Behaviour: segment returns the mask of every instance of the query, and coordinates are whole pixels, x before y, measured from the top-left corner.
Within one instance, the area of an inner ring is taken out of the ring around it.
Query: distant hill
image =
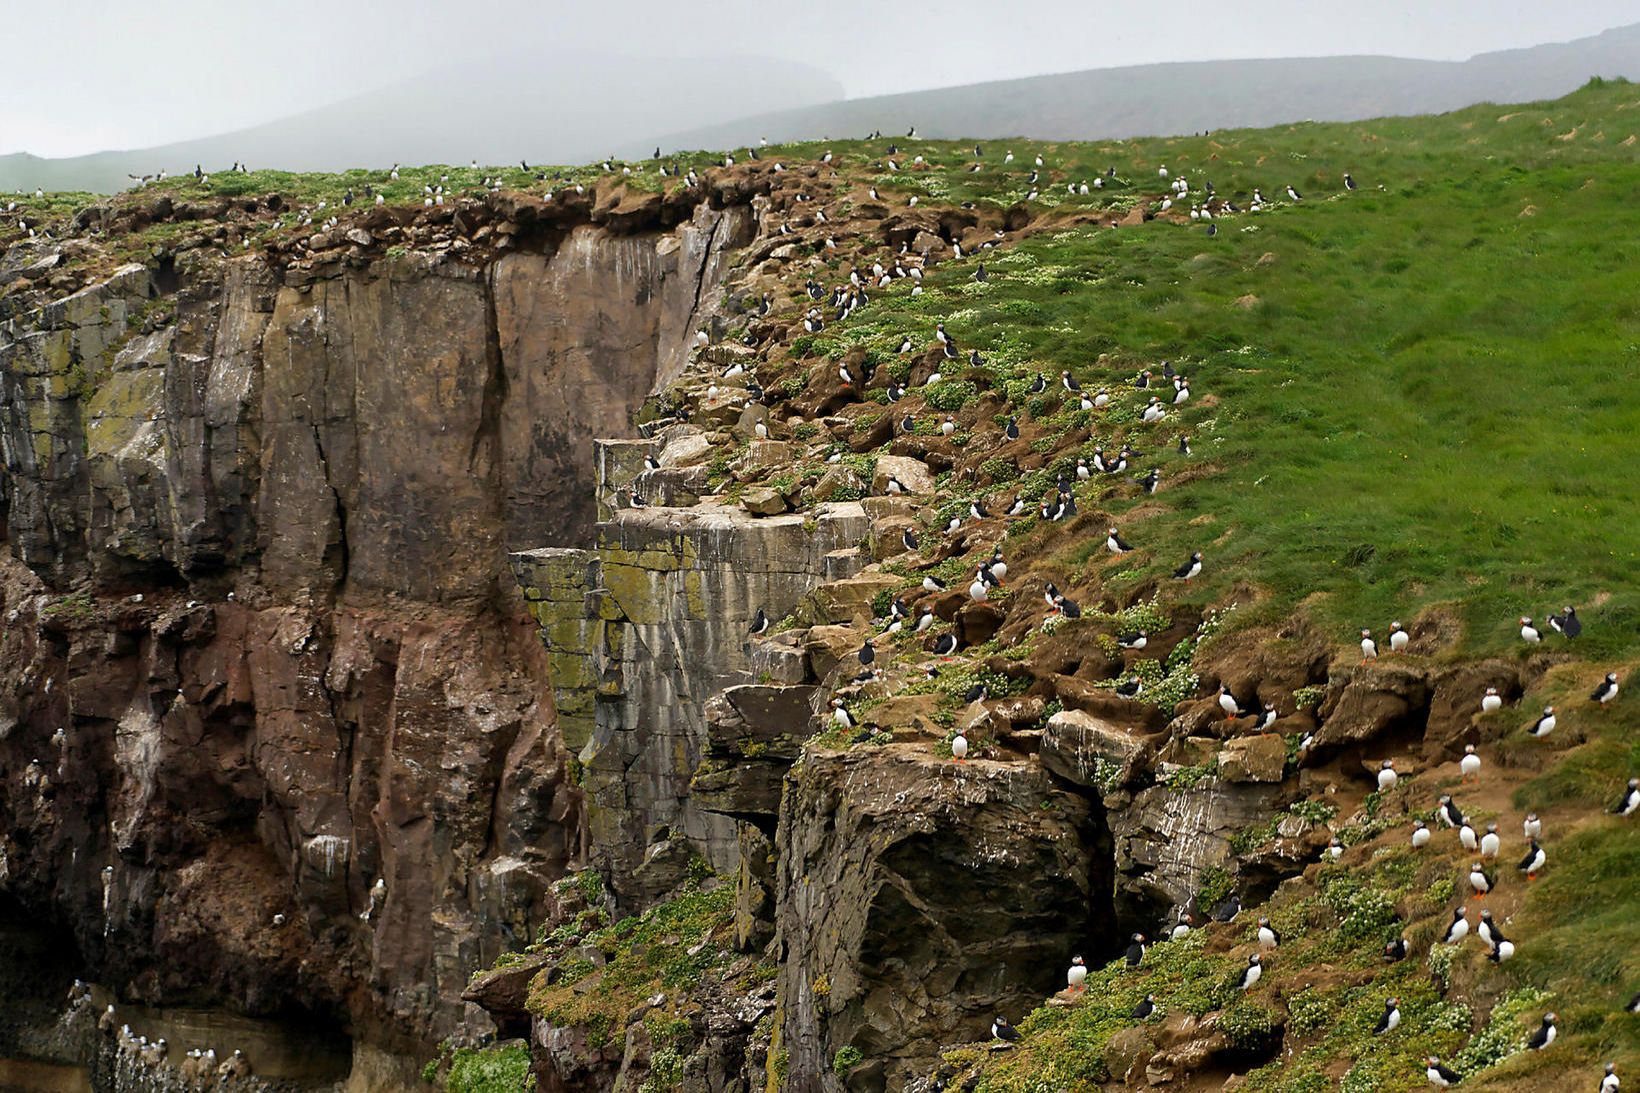
[[[1640,23],[1571,42],[1483,54],[1459,63],[1366,56],[1174,63],[1094,70],[836,102],[759,114],[732,122],[699,126],[667,134],[657,142],[667,148],[726,148],[746,145],[764,137],[772,141],[857,137],[876,129],[902,135],[912,124],[926,138],[993,138],[1019,135],[1051,140],[1187,134],[1209,129],[1258,127],[1303,120],[1348,121],[1380,116],[1442,112],[1485,101],[1516,102],[1562,96],[1594,76],[1640,78]],[[652,138],[621,147],[627,153],[658,143]]]
[[[598,56],[558,57],[538,55],[506,57],[434,73],[259,126],[163,146],[58,159],[19,154],[0,156],[0,192],[24,188],[109,192],[129,186],[127,175],[191,171],[197,163],[215,172],[237,161],[295,171],[333,171],[353,167],[440,163],[465,164],[475,158],[485,165],[585,162],[616,153],[617,137],[625,145],[641,134],[727,120],[745,111],[748,86],[756,89],[755,102],[791,108],[822,103],[840,96],[843,88],[833,77],[815,68],[761,57],[730,57],[643,61]]]

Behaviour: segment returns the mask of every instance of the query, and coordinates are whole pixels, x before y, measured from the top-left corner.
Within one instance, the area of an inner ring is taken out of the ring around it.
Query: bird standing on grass
[[[1377,659],[1378,653],[1377,645],[1371,635],[1370,629],[1362,629],[1360,645],[1362,657],[1361,662],[1363,666]]]
[[[1599,704],[1602,709],[1606,708],[1616,697],[1620,688],[1616,673],[1608,673],[1605,678],[1594,690],[1591,694],[1591,700]]]
[[[1391,651],[1397,653],[1404,652],[1409,644],[1410,636],[1399,621],[1391,621],[1389,641]]]
[[[1619,816],[1627,817],[1633,815],[1640,807],[1640,778],[1629,779],[1625,792],[1620,797],[1612,809],[1613,813]]]

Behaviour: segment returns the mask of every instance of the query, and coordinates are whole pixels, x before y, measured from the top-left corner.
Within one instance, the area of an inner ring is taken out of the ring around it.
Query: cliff
[[[590,436],[623,431],[643,398],[679,368],[696,329],[712,320],[725,267],[752,231],[751,190],[725,190],[671,203],[476,203],[452,219],[376,209],[365,226],[231,258],[207,242],[182,243],[31,310],[15,292],[0,332],[0,506],[7,555],[0,564],[0,892],[17,914],[53,924],[69,942],[55,967],[149,1006],[217,1006],[264,1017],[311,1017],[386,1050],[422,1055],[442,1036],[488,1026],[458,999],[471,971],[527,940],[556,911],[550,885],[587,852],[585,806],[555,721],[549,664],[514,588],[508,550],[588,541],[594,509]]]

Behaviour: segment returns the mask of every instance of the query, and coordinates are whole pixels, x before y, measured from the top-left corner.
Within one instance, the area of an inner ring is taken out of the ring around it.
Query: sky
[[[645,57],[756,54],[807,62],[834,75],[852,97],[1073,70],[1170,61],[1373,53],[1442,60],[1581,37],[1640,20],[1640,0],[1260,0],[1256,5],[1210,0],[1170,0],[1162,5],[1096,0],[833,0],[792,3],[776,0],[622,0],[614,4],[536,0],[278,0],[268,5],[224,0],[0,0],[6,71],[0,78],[0,153],[26,151],[50,157],[140,147],[238,129],[466,62],[523,49],[542,53],[587,52],[612,56],[610,79]],[[482,100],[483,86],[463,82],[448,93]],[[747,113],[757,110],[755,89],[747,89]]]

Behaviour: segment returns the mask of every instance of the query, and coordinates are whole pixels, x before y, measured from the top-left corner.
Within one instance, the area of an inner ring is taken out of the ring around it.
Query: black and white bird
[[[1555,708],[1551,706],[1545,706],[1541,715],[1528,730],[1530,735],[1537,738],[1546,737],[1552,733],[1556,726]]]
[[[1398,783],[1398,773],[1394,770],[1394,759],[1386,759],[1381,762],[1381,766],[1376,776],[1379,792],[1387,792],[1395,787]]]
[[[1248,991],[1258,982],[1262,975],[1262,957],[1256,953],[1249,956],[1247,966],[1243,971],[1238,986],[1241,991]]]
[[[1482,910],[1480,917],[1480,921],[1476,929],[1477,936],[1488,946],[1494,946],[1501,940],[1506,940],[1500,929],[1496,926],[1491,910]]]
[[[833,709],[832,717],[835,724],[842,728],[847,729],[855,727],[856,721],[846,708],[841,698],[835,698],[830,702]]]
[[[769,629],[770,623],[765,611],[762,607],[760,607],[749,629],[750,635],[755,637],[764,633]]]
[[[1464,782],[1468,782],[1478,780],[1482,765],[1482,761],[1475,749],[1475,745],[1465,745],[1465,753],[1460,762],[1460,770]]]
[[[1074,378],[1068,370],[1064,370],[1061,375],[1062,386],[1067,392],[1076,393],[1081,391],[1079,382]]]
[[[1501,838],[1498,833],[1498,825],[1494,822],[1489,822],[1486,826],[1486,830],[1480,841],[1480,852],[1484,858],[1495,861],[1501,850]]]
[[[1570,639],[1575,639],[1581,634],[1582,628],[1581,622],[1576,615],[1575,608],[1571,606],[1565,606],[1560,614],[1551,614],[1548,619],[1551,629]]]
[[[1439,1088],[1448,1088],[1457,1083],[1461,1080],[1460,1075],[1444,1065],[1437,1056],[1432,1055],[1425,1058],[1425,1074],[1428,1081]]]
[[[1503,700],[1495,687],[1488,687],[1481,701],[1481,709],[1483,713],[1492,713],[1502,708]]]
[[[1399,621],[1392,621],[1389,630],[1389,643],[1391,652],[1398,653],[1404,652],[1410,642],[1410,636]]]
[[[991,1028],[992,1038],[1010,1042],[1016,1042],[1020,1040],[1020,1033],[1008,1023],[1002,1015],[996,1015]]]
[[[1241,910],[1241,903],[1238,895],[1232,894],[1227,900],[1214,909],[1212,916],[1215,921],[1222,923],[1232,922],[1239,914]]]
[[[1523,820],[1523,834],[1529,841],[1541,837],[1542,829],[1541,820],[1535,812],[1529,812]]]
[[[1082,956],[1074,956],[1066,975],[1067,986],[1070,990],[1079,992],[1085,989],[1085,983],[1088,972]]]
[[[1530,644],[1535,644],[1541,642],[1541,632],[1534,626],[1531,618],[1523,616],[1519,620],[1520,626],[1519,633],[1522,640]]]
[[[1139,1020],[1146,1020],[1156,1011],[1154,995],[1148,994],[1130,1012],[1130,1019]]]
[[[1120,648],[1132,650],[1139,650],[1145,648],[1148,643],[1147,631],[1143,629],[1138,629],[1118,635],[1117,642]]]
[[[1006,439],[1010,441],[1014,441],[1020,439],[1020,431],[1018,427],[1018,421],[1017,417],[1011,417],[1005,427],[1004,432]]]
[[[1616,698],[1620,688],[1616,673],[1608,673],[1603,680],[1591,693],[1590,698],[1604,709]]]
[[[1527,1046],[1530,1050],[1541,1051],[1551,1046],[1557,1037],[1556,1021],[1557,1017],[1555,1013],[1551,1012],[1544,1015],[1539,1026],[1528,1039]]]
[[[1466,916],[1468,908],[1460,906],[1454,910],[1452,919],[1443,935],[1441,940],[1443,944],[1452,945],[1458,944],[1466,938],[1471,930]]]
[[[1377,645],[1371,635],[1370,629],[1362,629],[1360,645],[1362,656],[1362,665],[1377,659],[1378,653]]]
[[[1401,1016],[1397,998],[1386,999],[1384,1010],[1373,1031],[1373,1035],[1382,1035],[1394,1030],[1400,1024]]]
[[[1302,200],[1301,194],[1296,189],[1289,184],[1286,188],[1286,192],[1290,200],[1297,202]]]
[[[1468,879],[1471,888],[1477,899],[1484,899],[1485,895],[1491,890],[1492,884],[1491,880],[1486,873],[1481,862],[1477,861],[1472,864]]]
[[[1615,1063],[1608,1063],[1605,1067],[1605,1071],[1597,1093],[1619,1093],[1621,1083],[1615,1072]]]
[[[957,650],[957,639],[953,633],[941,634],[937,639],[932,651],[937,655],[943,658],[948,658]]]
[[[945,582],[930,574],[924,576],[922,584],[923,589],[928,592],[937,593],[945,590],[946,586]]]
[[[1627,817],[1635,814],[1640,808],[1640,778],[1629,779],[1626,788],[1613,807],[1612,812],[1619,816]]]
[[[1464,826],[1464,815],[1459,807],[1450,795],[1441,795],[1436,812],[1436,817],[1443,827],[1456,828]]]
[[[1268,918],[1259,918],[1256,939],[1262,949],[1273,949],[1279,946],[1281,940],[1280,935],[1273,927]]]
[[[1143,934],[1133,933],[1130,939],[1130,943],[1125,952],[1125,962],[1127,967],[1136,968],[1141,964],[1146,950],[1146,940]]]
[[[1202,553],[1194,552],[1186,562],[1173,571],[1173,578],[1184,581],[1189,581],[1198,575],[1202,569]]]
[[[1120,535],[1117,528],[1109,527],[1105,543],[1106,547],[1110,552],[1118,555],[1131,551],[1132,547]]]
[[[1423,820],[1416,820],[1411,835],[1411,844],[1414,849],[1421,849],[1428,845],[1431,840],[1432,834]]]
[[[1114,689],[1116,694],[1121,697],[1130,700],[1138,698],[1143,693],[1143,685],[1139,677],[1133,677],[1121,683]]]
[[[919,547],[919,541],[917,536],[911,528],[905,528],[902,533],[902,545],[906,551],[916,551]]]
[[[1343,175],[1343,183],[1347,191],[1351,191],[1356,190],[1357,186],[1351,175],[1347,171]]]
[[[1240,716],[1241,710],[1237,701],[1227,686],[1221,685],[1217,700],[1218,706],[1227,718],[1234,718]]]
[[[1405,937],[1398,937],[1384,946],[1384,958],[1387,963],[1394,963],[1405,959],[1408,953],[1408,945]]]
[[[1518,870],[1525,873],[1529,881],[1535,879],[1536,874],[1541,871],[1546,863],[1546,854],[1537,841],[1532,839],[1529,850],[1517,866]]]

